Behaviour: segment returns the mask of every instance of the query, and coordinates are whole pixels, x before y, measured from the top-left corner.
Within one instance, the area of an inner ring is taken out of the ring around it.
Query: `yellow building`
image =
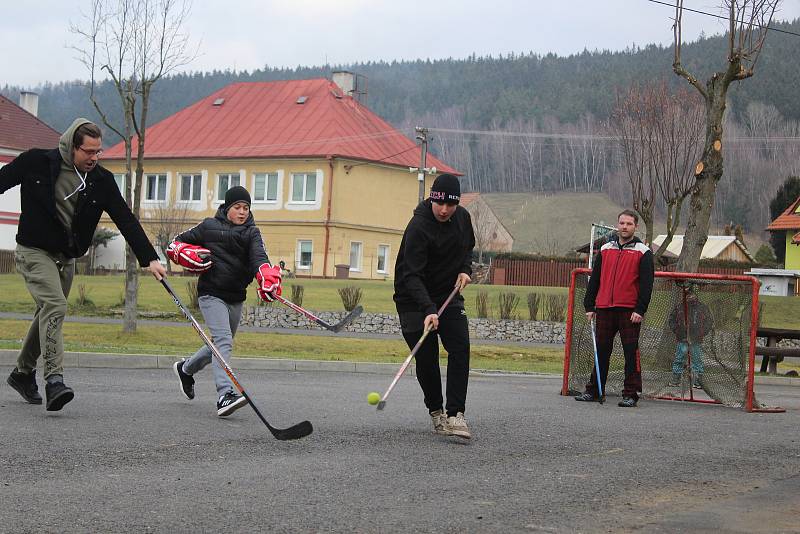
[[[333,277],[339,274],[353,278],[376,279],[391,277],[402,234],[418,202],[418,174],[408,169],[419,166],[420,149],[413,141],[368,110],[351,96],[355,89],[351,76],[337,74],[336,83],[323,79],[232,84],[147,129],[146,159],[141,202],[143,224],[156,244],[214,214],[229,187],[242,184],[251,194],[253,215],[262,233],[272,263],[282,262],[298,276]],[[103,164],[116,174],[121,186],[124,180],[123,146],[118,144],[107,151]],[[426,176],[426,193],[437,173],[457,172],[430,155],[425,166],[437,169]],[[104,260],[107,265],[117,262]]]

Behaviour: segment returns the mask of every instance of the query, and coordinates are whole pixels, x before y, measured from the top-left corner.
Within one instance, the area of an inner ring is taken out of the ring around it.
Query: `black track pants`
[[[448,416],[455,416],[457,412],[464,412],[465,408],[468,382],[470,346],[467,315],[462,307],[448,307],[439,319],[439,328],[429,334],[415,356],[417,379],[423,391],[425,404],[430,412],[441,409],[443,405],[438,341],[441,337],[442,344],[447,353],[446,410]],[[400,319],[403,330],[403,337],[411,349],[423,334],[424,313],[419,312],[400,312]]]

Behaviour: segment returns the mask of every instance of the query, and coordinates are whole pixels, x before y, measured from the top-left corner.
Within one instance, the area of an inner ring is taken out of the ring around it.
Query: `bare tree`
[[[145,137],[151,92],[154,86],[160,79],[189,62],[194,56],[188,52],[188,35],[184,29],[190,6],[189,0],[91,0],[90,9],[84,18],[86,23],[72,26],[71,31],[82,38],[83,45],[75,47],[82,62],[90,72],[90,99],[105,125],[121,137],[124,143],[126,172],[125,199],[138,220],[140,212],[142,181],[144,172]],[[135,332],[138,282],[138,264],[132,249],[128,245],[126,252],[125,306],[123,328],[127,332]],[[112,105],[105,109],[95,90],[100,76],[108,76],[116,89],[122,116],[121,124],[111,118],[115,111]],[[133,151],[135,147],[136,153],[134,173]]]
[[[157,204],[154,208],[145,210],[144,217],[148,219],[154,232],[155,244],[165,258],[167,258],[167,248],[173,240],[176,235],[187,229],[189,225],[189,205],[185,202],[179,202],[171,203],[164,201]],[[166,269],[171,275],[171,262],[166,260]]]
[[[727,14],[728,22],[727,47],[727,64],[723,70],[714,73],[704,85],[684,67],[681,57],[683,0],[677,0],[675,19],[673,28],[675,49],[673,68],[675,74],[686,79],[703,97],[706,112],[705,133],[703,153],[695,168],[695,179],[690,201],[690,212],[682,250],[678,262],[678,270],[693,271],[697,269],[704,244],[707,240],[710,218],[715,199],[716,187],[723,174],[723,157],[722,153],[723,123],[727,102],[727,91],[732,82],[753,77],[755,67],[767,35],[768,28],[782,0],[724,0],[722,4]]]
[[[498,226],[498,221],[493,215],[490,208],[482,199],[478,198],[472,203],[467,208],[471,216],[475,241],[475,247],[478,252],[478,263],[483,264],[483,253],[492,249],[492,245],[497,236]]]

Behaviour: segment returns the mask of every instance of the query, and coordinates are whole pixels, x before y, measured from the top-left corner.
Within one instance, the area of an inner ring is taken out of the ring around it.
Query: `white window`
[[[226,192],[232,187],[240,185],[240,177],[239,173],[217,174],[218,185],[217,190],[217,201],[224,202]]]
[[[316,201],[316,187],[317,177],[316,173],[292,173],[291,198],[291,202],[307,202],[311,203]]]
[[[125,192],[125,179],[126,175],[124,174],[114,174],[114,179],[119,189],[123,196],[124,196]]]
[[[361,271],[362,247],[362,242],[351,242],[350,255],[350,271]]]
[[[378,245],[377,256],[377,272],[382,274],[388,273],[389,247],[389,245]]]
[[[277,200],[278,180],[278,173],[256,173],[254,177],[253,202],[273,202]]]
[[[202,187],[202,178],[201,174],[179,174],[180,192],[180,200],[184,202],[199,201],[201,200]]]
[[[312,263],[313,244],[311,240],[298,240],[297,263],[297,269],[311,269]]]
[[[152,174],[145,176],[146,180],[145,185],[146,185],[145,200],[150,201],[162,201],[166,200],[167,180],[167,174]]]

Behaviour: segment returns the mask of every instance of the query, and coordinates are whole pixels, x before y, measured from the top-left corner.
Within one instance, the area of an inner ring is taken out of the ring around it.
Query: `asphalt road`
[[[296,442],[276,442],[248,407],[225,419],[216,417],[210,372],[198,379],[198,398],[189,402],[178,395],[176,379],[169,370],[72,369],[67,372],[68,383],[76,389],[76,399],[59,413],[47,413],[42,406],[26,405],[4,381],[0,385],[0,532],[742,532],[800,532],[800,387],[763,386],[758,390],[761,401],[790,409],[784,414],[748,414],[736,409],[644,400],[637,409],[618,408],[615,403],[585,405],[557,395],[560,382],[545,378],[492,376],[471,378],[467,418],[476,437],[470,442],[433,435],[415,378],[405,376],[380,414],[365,403],[366,392],[387,387],[390,376],[331,372],[241,371],[241,378],[272,425],[284,427],[308,418],[315,425],[315,434]],[[4,378],[11,368],[0,367]]]

